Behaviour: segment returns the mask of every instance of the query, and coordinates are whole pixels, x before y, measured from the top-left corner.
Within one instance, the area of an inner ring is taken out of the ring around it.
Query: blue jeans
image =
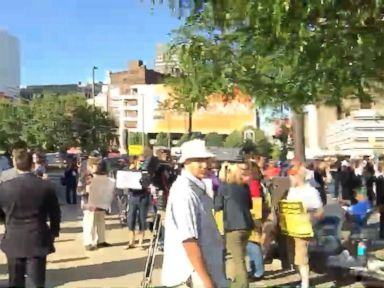
[[[249,262],[252,276],[258,278],[262,277],[264,273],[264,267],[262,250],[260,245],[253,242],[248,242],[247,247],[247,253],[249,258],[250,264]]]

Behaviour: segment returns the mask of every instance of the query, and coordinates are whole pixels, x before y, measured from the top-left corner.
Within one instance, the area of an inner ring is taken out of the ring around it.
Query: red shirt
[[[256,198],[261,197],[262,189],[260,181],[256,180],[251,180],[249,184],[250,194],[251,194],[251,198]]]
[[[274,177],[278,177],[280,175],[281,169],[277,167],[271,167],[266,169],[264,174],[265,178],[269,180],[273,178]]]

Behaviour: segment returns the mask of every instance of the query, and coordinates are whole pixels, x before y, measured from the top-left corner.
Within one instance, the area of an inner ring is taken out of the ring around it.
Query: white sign
[[[125,171],[119,170],[121,171],[117,171],[116,180],[116,187],[119,189],[126,189],[143,190],[141,182],[142,177],[142,173],[138,171]]]
[[[114,196],[115,180],[108,177],[104,175],[95,175],[91,182],[89,189],[89,194],[88,205],[106,210],[110,209],[111,204],[113,200]]]

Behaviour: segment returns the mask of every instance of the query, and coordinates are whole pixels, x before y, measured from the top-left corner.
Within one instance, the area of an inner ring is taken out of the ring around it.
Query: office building
[[[20,81],[20,47],[18,39],[10,34],[4,30],[0,30],[0,98],[13,98],[17,97],[19,93]]]

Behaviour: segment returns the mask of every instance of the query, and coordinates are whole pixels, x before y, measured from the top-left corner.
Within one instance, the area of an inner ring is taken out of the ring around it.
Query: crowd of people
[[[268,260],[272,245],[281,232],[279,225],[279,207],[272,203],[271,194],[276,194],[274,190],[274,181],[283,178],[289,179],[288,185],[283,190],[279,198],[301,203],[315,231],[324,219],[324,207],[327,203],[327,192],[331,193],[334,202],[346,207],[346,215],[358,231],[365,224],[372,207],[376,205],[381,210],[384,192],[382,184],[382,162],[365,159],[357,162],[345,160],[330,159],[302,162],[294,160],[283,163],[268,161],[261,157],[242,157],[221,163],[216,162],[214,156],[207,151],[202,141],[194,140],[182,145],[182,156],[179,163],[183,165],[182,173],[171,187],[165,218],[165,233],[164,260],[162,274],[163,284],[168,287],[249,287],[250,281],[260,281],[264,275],[264,265]],[[312,237],[289,237],[285,237],[287,256],[297,268],[301,279],[300,287],[309,287],[310,258],[309,249]],[[261,198],[261,211],[254,211],[257,198]],[[383,231],[383,217],[381,217],[381,238]],[[222,231],[218,229],[222,220]],[[340,235],[334,235],[337,242]],[[181,273],[173,273],[178,269]]]
[[[142,189],[116,189],[116,172],[98,152],[86,156],[69,158],[60,183],[65,186],[65,198],[68,205],[75,205],[80,201],[83,212],[83,243],[86,250],[91,251],[110,246],[105,236],[105,215],[111,211],[112,201],[117,200],[121,223],[129,228],[127,249],[148,249],[144,244],[145,232],[152,229],[149,213],[161,213],[163,221],[159,242],[164,255],[162,274],[163,285],[167,287],[240,287],[249,287],[249,283],[263,279],[265,271],[264,266],[271,258],[273,246],[280,232],[278,204],[273,198],[276,191],[275,179],[290,179],[278,199],[301,202],[314,228],[324,217],[323,207],[327,204],[327,193],[346,208],[348,217],[356,224],[357,230],[364,226],[369,213],[375,205],[381,209],[384,204],[384,162],[366,158],[359,161],[330,159],[305,162],[295,161],[279,162],[246,155],[220,162],[207,149],[203,140],[191,140],[182,145],[180,159],[172,159],[166,149],[154,152],[147,147],[142,155],[119,160],[119,170],[138,171],[143,173]],[[0,206],[4,214],[6,230],[1,246],[8,259],[9,287],[25,287],[25,275],[29,276],[36,287],[44,287],[45,280],[46,256],[54,251],[54,240],[60,233],[60,210],[54,185],[49,181],[43,155],[29,152],[25,144],[14,148],[12,155],[14,167],[3,172],[0,176]],[[309,251],[310,237],[286,237],[286,249],[301,278],[301,288],[309,287]],[[380,236],[384,239],[384,210],[380,210]]]

